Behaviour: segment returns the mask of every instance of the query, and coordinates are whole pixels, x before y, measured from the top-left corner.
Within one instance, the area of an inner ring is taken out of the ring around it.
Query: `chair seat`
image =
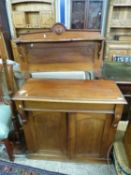
[[[9,105],[1,104],[0,105],[0,140],[6,139],[8,136],[10,130],[11,124],[11,110]]]

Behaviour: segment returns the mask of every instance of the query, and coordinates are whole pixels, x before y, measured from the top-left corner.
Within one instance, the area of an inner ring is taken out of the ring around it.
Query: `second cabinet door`
[[[32,153],[40,154],[45,156],[48,157],[52,156],[53,157],[61,157],[66,156],[66,149],[67,151],[66,144],[67,140],[66,139],[67,128],[66,127],[66,117],[65,113],[55,112],[31,112],[31,111],[27,113],[28,118],[27,122],[24,126],[24,129],[26,141],[29,153],[31,154]]]
[[[69,153],[71,157],[71,158],[75,158],[79,157],[84,158],[93,158],[93,157],[97,158],[101,158],[106,159],[107,157],[108,150],[112,141],[113,137],[111,136],[114,132],[114,130],[112,127],[112,122],[113,116],[110,114],[106,114],[82,113],[72,113],[71,115],[70,113],[69,124],[70,131],[69,140],[70,140],[69,143],[70,143],[69,148]]]

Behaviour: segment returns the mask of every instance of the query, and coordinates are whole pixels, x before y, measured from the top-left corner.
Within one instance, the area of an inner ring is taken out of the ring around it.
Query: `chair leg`
[[[7,139],[3,140],[3,142],[6,148],[9,158],[10,161],[13,161],[14,159],[13,151],[14,149],[13,143]]]

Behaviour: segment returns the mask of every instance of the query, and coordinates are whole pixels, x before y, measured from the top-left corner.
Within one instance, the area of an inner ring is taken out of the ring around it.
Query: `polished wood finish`
[[[30,34],[25,34],[20,36],[16,41],[17,47],[20,54],[20,62],[21,68],[23,72],[43,71],[79,71],[77,70],[86,71],[90,71],[94,70],[95,73],[98,74],[101,72],[101,68],[103,60],[102,61],[103,47],[103,39],[104,39],[98,32],[78,31],[72,30],[68,30],[59,34],[56,32],[49,31]]]
[[[104,39],[100,34],[99,32],[90,32],[86,30],[66,30],[66,32],[64,32],[60,35],[56,35],[56,33],[55,32],[51,32],[51,30],[48,30],[44,32],[41,32],[37,33],[39,32],[24,34],[22,35],[18,38],[16,40],[17,43],[29,43],[34,42],[32,43],[39,42],[55,42],[66,41],[64,42],[69,41],[97,41],[101,40],[100,41]]]
[[[53,158],[66,155],[67,151],[67,140],[66,136],[67,132],[66,118],[66,114],[65,113],[57,112],[43,112],[35,111],[31,112],[32,111],[28,112],[28,121],[24,126],[24,130],[26,138],[26,141],[29,153],[36,153],[40,151],[44,152],[41,154],[45,155],[44,154],[52,157]]]
[[[120,91],[116,86],[113,81],[99,80],[100,81],[94,80],[90,81],[80,80],[59,80],[61,81],[55,80],[46,80],[36,79],[38,80],[33,79],[29,79],[26,83],[21,89],[21,90],[17,92],[14,98],[15,100],[19,99],[20,100],[41,101],[52,102],[73,102],[94,103],[103,103],[103,101],[108,104],[112,104],[116,103],[118,104],[125,103],[125,102],[122,95]],[[37,87],[40,90],[36,91]]]
[[[117,86],[111,81],[97,80],[91,81],[79,80],[39,80],[29,79],[26,83],[21,89],[13,98],[16,102],[19,113],[23,121],[24,126],[24,130],[27,146],[29,152],[28,156],[31,158],[46,158],[59,159],[82,160],[96,160],[103,161],[107,159],[108,150],[113,142],[115,135],[117,125],[121,117],[123,106],[126,102],[123,97]]]
[[[112,141],[113,140],[108,140],[107,142],[106,138],[110,136],[112,120],[112,115],[110,114],[99,114],[94,112],[92,113],[74,113],[70,114],[70,119],[69,117],[70,123],[70,145],[69,149],[71,158],[81,158],[86,159],[87,157],[91,159],[91,158],[100,159],[106,159],[107,153],[109,148]],[[110,132],[107,131],[110,130]],[[103,140],[103,142],[100,141]],[[112,129],[113,131],[113,126]],[[94,131],[96,132],[91,132]]]
[[[131,168],[131,121],[129,121],[127,129],[125,133],[124,142],[125,147],[126,151],[130,166]]]
[[[13,99],[16,103],[19,114],[23,122],[23,125],[28,152],[28,157],[32,158],[47,159],[81,160],[104,161],[108,159],[108,153],[115,137],[116,128],[121,117],[123,106],[126,102],[117,86],[113,81],[95,80],[53,80],[35,79],[29,78],[24,85],[15,95]],[[66,30],[64,26],[56,23],[50,31],[22,35],[15,41],[20,55],[20,62],[22,70],[26,75],[34,71],[40,72],[41,71],[74,71],[78,70],[85,71],[93,71],[95,75],[100,75],[103,60],[102,56],[103,50],[103,39],[98,32],[94,32],[71,30]]]

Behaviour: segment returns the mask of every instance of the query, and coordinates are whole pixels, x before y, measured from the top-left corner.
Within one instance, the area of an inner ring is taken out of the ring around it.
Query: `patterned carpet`
[[[66,162],[56,161],[37,160],[34,160],[26,158],[26,155],[22,154],[23,155],[18,154],[20,155],[15,155],[15,159],[14,163],[40,169],[49,171],[57,173],[62,173],[68,175],[104,175],[116,175],[116,173],[115,168],[113,164],[103,164],[79,163]],[[3,150],[0,154],[1,159],[7,161],[8,159],[6,152]],[[21,174],[24,175],[37,175],[35,174],[28,174],[31,172],[27,172],[25,171],[26,174]],[[9,174],[0,174],[1,175],[9,175]],[[10,168],[7,168],[7,172],[9,170]],[[11,173],[10,175],[13,175]],[[3,149],[2,147],[1,149]],[[15,173],[14,175],[16,175]],[[19,175],[21,175],[20,173]],[[43,175],[45,175],[44,173]]]
[[[64,174],[49,171],[40,169],[39,168],[35,168],[28,166],[26,166],[14,163],[1,160],[0,161],[0,175],[62,175]]]

